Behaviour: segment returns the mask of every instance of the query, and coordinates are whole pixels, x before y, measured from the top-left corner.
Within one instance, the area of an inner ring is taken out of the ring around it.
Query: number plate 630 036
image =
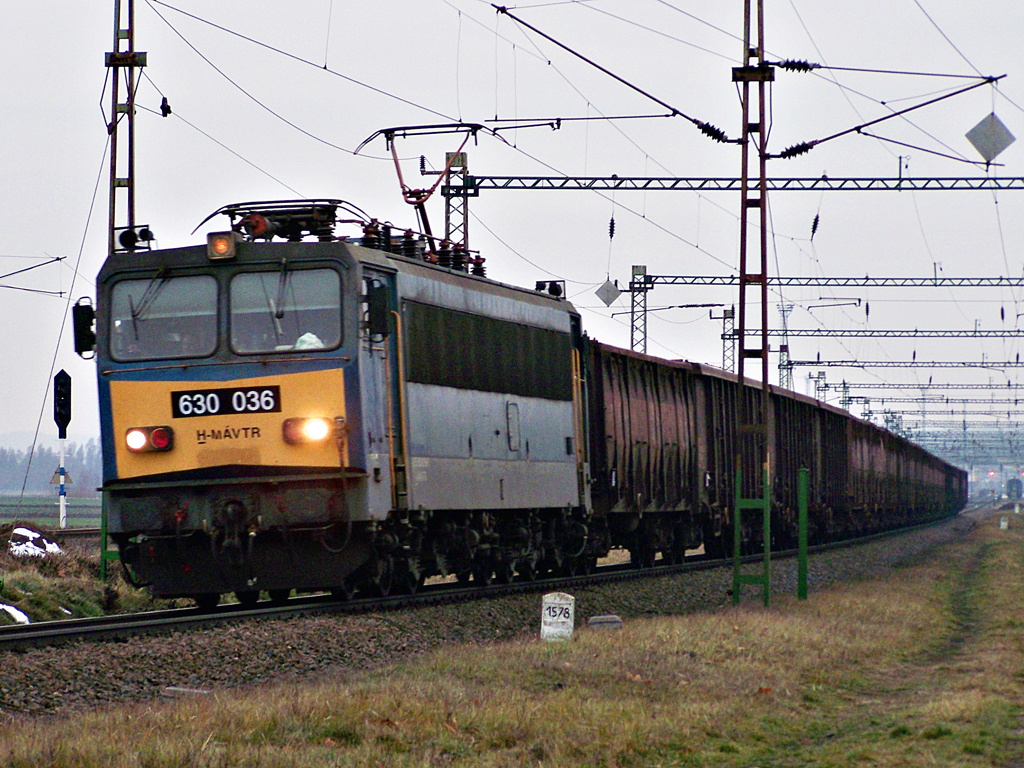
[[[171,393],[172,417],[176,418],[277,412],[281,412],[280,389],[278,385],[267,386],[176,391]]]

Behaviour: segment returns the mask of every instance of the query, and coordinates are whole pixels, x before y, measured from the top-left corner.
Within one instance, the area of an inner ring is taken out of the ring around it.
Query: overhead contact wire
[[[266,170],[211,135],[180,115],[176,109],[172,115],[200,134],[254,169],[299,197],[303,197],[302,193],[292,187]],[[136,103],[137,108],[157,116],[164,116],[159,112]],[[144,71],[143,76],[154,88],[159,94],[164,95],[159,88]]]
[[[49,390],[49,383],[53,378],[59,351],[60,340],[63,336],[75,283],[85,249],[85,245],[91,223],[100,185],[103,177],[111,141],[109,134],[101,158],[100,166],[89,207],[77,257],[68,291],[68,297],[66,302],[50,367],[47,386],[44,390],[43,403],[37,421],[18,501],[19,510],[22,504],[31,468],[32,461],[44,413],[46,409],[46,394]]]
[[[232,80],[201,53],[161,14],[152,6],[156,4],[223,32],[303,64],[308,65],[378,94],[451,121],[456,119],[451,116],[333,70],[319,65],[311,61],[240,33],[170,5],[159,0],[145,0],[155,14],[191,48],[219,73],[240,90],[263,107],[283,120],[288,122],[261,103]],[[305,134],[332,147],[348,152],[345,148],[335,146],[289,123]]]
[[[611,71],[549,35],[512,14],[506,7],[491,4],[498,12],[507,15],[519,24],[548,40],[572,55],[576,57],[620,83],[670,111],[674,116],[678,116],[688,121],[700,130],[703,134],[716,141],[726,143],[735,143],[735,140],[730,139],[722,130],[710,124],[693,117],[653,95]]]

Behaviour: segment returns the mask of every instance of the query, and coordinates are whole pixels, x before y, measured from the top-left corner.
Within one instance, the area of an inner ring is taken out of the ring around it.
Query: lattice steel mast
[[[735,466],[733,603],[739,603],[743,583],[761,585],[765,606],[770,603],[771,499],[772,434],[769,407],[768,283],[767,134],[767,85],[774,80],[774,68],[765,60],[763,0],[746,0],[744,4],[744,35],[743,66],[733,68],[733,81],[740,84],[742,117],[741,146],[739,259],[739,292],[735,330],[739,346],[736,360],[740,390],[737,395],[734,449]],[[743,513],[746,509],[759,514],[763,536],[764,568],[761,574],[753,575],[740,573],[741,550],[743,541]],[[761,384],[757,391],[745,388],[747,360],[759,360]],[[757,251],[752,255],[750,210],[757,210]],[[755,285],[760,311],[750,316],[747,288]],[[760,330],[759,343],[747,347],[747,328]],[[752,258],[758,266],[750,268]]]
[[[108,231],[108,253],[112,254],[117,250],[134,250],[140,239],[148,243],[151,235],[140,238],[136,229],[135,198],[135,96],[138,82],[135,70],[146,66],[146,53],[134,51],[134,0],[114,0],[114,27],[113,50],[105,55],[105,64],[111,73],[111,116],[107,128],[110,136],[109,222]],[[118,210],[123,209],[124,225],[119,226]],[[121,143],[122,131],[126,134],[126,141]],[[122,240],[119,233],[128,233]],[[118,204],[123,196],[123,205]]]

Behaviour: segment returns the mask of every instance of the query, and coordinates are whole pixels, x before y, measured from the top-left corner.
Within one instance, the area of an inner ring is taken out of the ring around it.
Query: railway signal
[[[60,447],[60,462],[58,470],[59,480],[59,522],[61,530],[67,527],[66,499],[65,442],[67,435],[67,427],[71,420],[71,376],[62,368],[53,378],[54,420],[59,429]]]
[[[59,430],[59,439],[66,439],[66,431],[71,419],[71,377],[62,369],[54,376],[53,385],[54,420]]]

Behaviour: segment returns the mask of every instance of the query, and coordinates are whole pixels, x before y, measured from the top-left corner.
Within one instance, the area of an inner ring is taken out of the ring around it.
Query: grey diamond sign
[[[1015,141],[1014,137],[996,115],[992,113],[967,132],[966,137],[987,163],[991,163],[998,155]]]
[[[611,306],[618,298],[622,292],[612,280],[608,279],[596,292],[597,297],[607,306]]]

